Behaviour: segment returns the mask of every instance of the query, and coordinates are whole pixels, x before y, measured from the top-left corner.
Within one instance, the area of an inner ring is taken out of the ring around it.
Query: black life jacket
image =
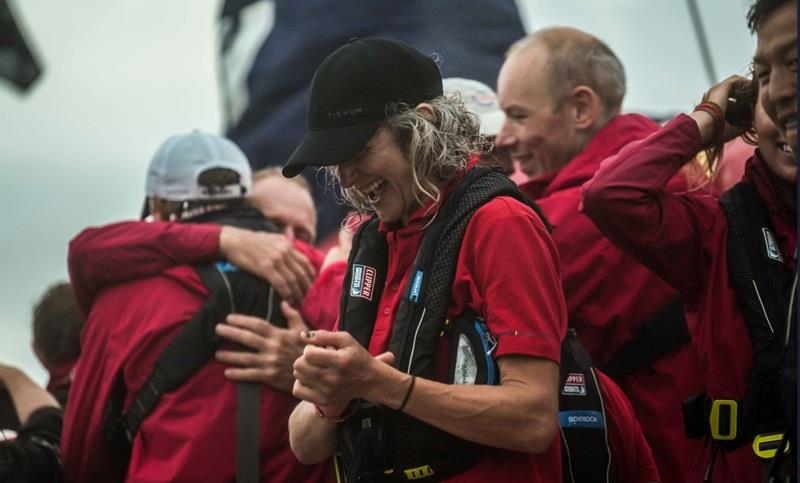
[[[263,318],[280,327],[286,327],[286,321],[279,307],[280,298],[272,287],[265,281],[239,269],[225,260],[194,267],[209,292],[208,299],[189,321],[185,323],[157,358],[152,371],[143,385],[134,393],[132,404],[123,408],[128,390],[120,373],[117,377],[104,413],[103,437],[115,467],[123,477],[127,472],[134,437],[144,420],[155,408],[163,395],[175,390],[195,374],[197,370],[213,358],[214,353],[223,341],[215,335],[215,325],[225,322],[227,314],[238,313]],[[259,481],[260,395],[261,385],[253,383],[237,383],[237,481]],[[253,208],[244,207],[204,214],[188,221],[214,223],[261,231],[277,232],[276,227]]]
[[[792,452],[796,455],[797,448],[796,361],[796,336],[797,328],[796,297],[797,273],[792,271],[784,260],[773,234],[773,229],[767,206],[752,183],[743,180],[721,196],[720,202],[728,220],[728,264],[731,282],[735,289],[745,320],[753,347],[755,361],[743,400],[738,401],[737,435],[730,441],[721,443],[724,448],[735,448],[761,434],[775,432],[787,432]],[[776,454],[784,455],[779,449]]]
[[[426,231],[405,285],[402,299],[392,326],[389,348],[396,356],[395,367],[405,372],[430,379],[437,379],[437,347],[440,336],[448,336],[450,350],[447,383],[496,384],[498,376],[492,352],[496,343],[479,316],[469,311],[453,320],[445,319],[462,238],[471,215],[481,206],[497,196],[511,196],[530,205],[547,224],[538,206],[527,200],[505,176],[488,168],[478,167],[470,171],[448,196],[436,217]],[[412,480],[435,481],[461,473],[478,463],[481,446],[459,438],[393,409],[362,401],[355,414],[338,427],[339,451],[336,457],[336,467],[341,481],[397,481]],[[564,482],[596,482],[599,474],[609,475],[605,481],[613,481],[602,400],[589,358],[583,351],[573,334],[562,345],[562,389],[569,375],[575,380],[578,374],[586,378],[582,393],[561,397],[563,416],[570,423],[562,429],[562,447],[573,457],[565,459]],[[341,301],[340,329],[350,332],[364,347],[368,347],[386,275],[388,246],[384,235],[377,230],[378,220],[371,220],[363,225],[355,235]]]
[[[608,417],[597,374],[590,357],[580,342],[574,329],[569,329],[561,347],[559,398],[559,425],[561,437],[562,479],[564,483],[613,483],[617,481],[616,470],[613,464],[612,452],[608,435]]]

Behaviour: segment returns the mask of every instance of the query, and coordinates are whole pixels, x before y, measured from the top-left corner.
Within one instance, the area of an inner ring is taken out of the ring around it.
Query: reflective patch
[[[8,441],[15,440],[18,434],[14,431],[9,429],[0,429],[0,441]]]
[[[417,302],[419,299],[419,294],[420,294],[423,275],[422,271],[418,270],[415,275],[410,291],[409,298],[412,302]]]
[[[428,464],[423,466],[404,470],[405,477],[409,480],[415,480],[429,477],[434,475],[434,471]]]
[[[227,273],[234,272],[238,271],[238,268],[234,265],[229,262],[225,261],[221,261],[216,264],[218,268],[221,272]]]
[[[776,242],[772,234],[768,228],[764,227],[763,226],[762,231],[765,242],[767,256],[772,259],[780,262],[784,262],[781,255]]]
[[[569,373],[562,389],[562,395],[569,396],[586,396],[587,393],[585,383],[584,375],[581,373]]]
[[[559,423],[562,428],[596,428],[601,429],[605,427],[603,413],[596,411],[561,411],[559,414]]]
[[[376,275],[376,270],[372,267],[359,264],[353,264],[350,294],[350,296],[357,297],[361,297],[371,301],[373,296],[374,287]]]
[[[475,355],[467,336],[460,333],[458,341],[455,366],[454,371],[454,384],[475,384],[477,373],[477,365]]]

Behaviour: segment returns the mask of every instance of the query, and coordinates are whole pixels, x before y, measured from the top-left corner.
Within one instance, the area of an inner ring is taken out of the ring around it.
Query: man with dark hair
[[[606,44],[591,34],[567,27],[555,27],[538,31],[512,45],[498,77],[498,98],[507,118],[496,140],[498,148],[510,150],[513,159],[531,179],[519,188],[540,205],[547,219],[554,227],[552,235],[560,255],[563,286],[569,314],[568,320],[598,367],[612,377],[628,396],[645,433],[664,482],[684,481],[700,443],[687,439],[679,425],[664,425],[665,420],[680,421],[682,400],[701,389],[696,369],[698,360],[690,344],[686,320],[674,290],[630,256],[620,251],[597,230],[589,219],[578,211],[580,186],[599,168],[601,161],[634,140],[641,139],[657,129],[658,124],[638,114],[620,114],[627,83],[622,63]],[[674,328],[669,335],[658,329],[664,327],[663,318]],[[671,188],[682,189],[684,181],[676,178]]]
[[[748,13],[748,25],[753,33],[757,33],[757,46],[754,58],[754,73],[761,92],[761,101],[765,111],[796,155],[798,155],[797,144],[797,2],[788,0],[760,0],[754,2]]]
[[[225,378],[225,366],[213,359],[217,346],[212,330],[230,312],[259,315],[261,324],[278,331],[263,319],[278,323],[281,312],[271,287],[240,271],[237,266],[258,272],[262,254],[257,250],[229,257],[227,261],[195,268],[180,263],[197,263],[190,256],[216,261],[225,256],[231,239],[277,236],[277,228],[245,201],[252,185],[249,163],[238,147],[225,138],[195,131],[169,138],[156,153],[147,172],[145,216],[153,218],[153,223],[129,222],[85,230],[70,243],[69,268],[81,310],[88,315],[65,424],[63,451],[64,470],[67,481],[231,481],[238,475],[237,466],[245,455],[238,451],[241,425],[237,425],[237,412],[244,411],[235,386]],[[262,422],[253,433],[262,448],[255,454],[255,479],[275,481],[315,481],[326,478],[327,466],[300,466],[289,452],[286,420],[296,400],[287,392],[293,382],[288,366],[258,390],[262,402],[253,409]],[[206,354],[186,379],[173,386],[173,373],[199,353]],[[199,327],[201,332],[187,344],[175,347],[172,343],[187,334],[187,327]],[[222,346],[216,356],[247,357],[234,347]],[[299,263],[304,260],[287,252],[282,263]],[[287,317],[287,327],[298,333],[296,318]],[[213,289],[209,279],[221,280]],[[126,440],[121,446],[117,434]],[[181,223],[161,223],[170,219]],[[179,357],[166,356],[177,351]]]
[[[49,287],[34,306],[32,326],[33,336],[32,346],[37,357],[51,376],[46,388],[56,397],[62,407],[66,407],[67,398],[72,376],[72,370],[80,354],[80,335],[84,321],[76,302],[70,282],[60,282]]]
[[[610,239],[653,269],[661,278],[675,287],[699,315],[694,343],[701,358],[699,369],[705,380],[703,391],[686,401],[686,430],[705,443],[690,481],[750,482],[796,481],[797,435],[797,145],[796,128],[797,4],[793,1],[756,1],[747,20],[758,36],[754,62],[758,94],[753,120],[759,147],[747,162],[741,180],[717,198],[694,193],[673,193],[665,188],[666,181],[704,149],[712,148],[742,134],[749,126],[734,126],[729,121],[734,95],[752,81],[734,75],[709,88],[693,112],[678,115],[653,135],[609,158],[591,181],[583,187],[583,210]]]

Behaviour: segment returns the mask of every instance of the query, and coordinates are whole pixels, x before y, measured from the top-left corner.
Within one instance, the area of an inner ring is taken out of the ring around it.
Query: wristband
[[[712,116],[714,124],[714,137],[709,144],[714,145],[722,139],[724,132],[726,122],[723,109],[717,103],[710,101],[706,101],[699,104],[695,107],[694,112],[703,111]]]
[[[408,389],[401,404],[397,410],[401,412],[406,406],[408,402],[415,385],[416,377],[415,375],[412,375],[411,381]]]
[[[317,415],[321,418],[334,423],[339,423],[343,422],[353,415],[358,407],[358,404],[354,404],[350,402],[343,413],[337,417],[330,417],[323,412],[319,405],[313,404]]]

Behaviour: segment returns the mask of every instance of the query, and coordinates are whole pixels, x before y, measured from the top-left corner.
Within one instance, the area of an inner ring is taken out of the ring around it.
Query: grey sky
[[[0,87],[0,155],[3,171],[0,181],[0,204],[5,210],[0,230],[0,361],[18,364],[43,383],[46,375],[30,353],[30,307],[47,285],[66,276],[67,241],[86,226],[136,217],[141,207],[145,169],[153,152],[166,136],[195,128],[219,132],[220,118],[215,69],[215,18],[219,2],[212,0],[85,0],[78,2],[55,2],[43,0],[18,0],[12,5],[44,62],[45,75],[25,97],[4,86]],[[690,109],[708,85],[684,0],[558,0],[519,0],[528,29],[567,24],[597,34],[615,50],[627,68],[628,94],[624,109],[663,114]],[[701,0],[701,8],[719,76],[744,72],[755,45],[745,26],[746,0]]]

